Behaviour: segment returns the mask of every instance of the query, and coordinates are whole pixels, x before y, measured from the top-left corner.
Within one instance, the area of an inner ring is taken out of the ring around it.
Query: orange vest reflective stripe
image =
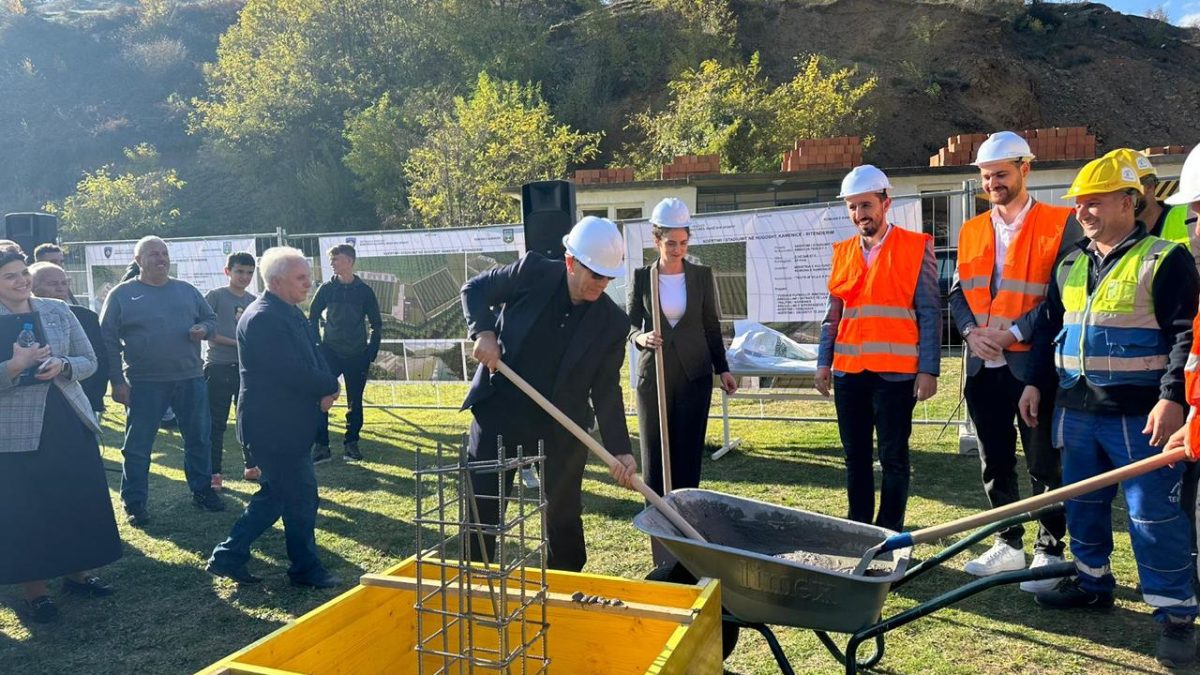
[[[868,269],[858,235],[833,245],[833,268],[828,285],[830,293],[845,303],[835,339],[833,369],[840,372],[853,373],[865,371],[917,374],[918,365],[918,327],[914,305],[914,294],[930,237],[892,226],[875,261]]]
[[[1193,407],[1200,407],[1200,331],[1200,313],[1193,319],[1193,340],[1185,369],[1185,390],[1187,402]],[[1200,414],[1191,417],[1188,422],[1190,429],[1190,451],[1193,457],[1200,457]]]
[[[991,294],[992,275],[995,265],[995,237],[990,210],[967,221],[962,227],[959,234],[958,273],[963,294],[974,314],[977,325],[1007,330],[1021,317],[1037,306],[1045,297],[1071,209],[1035,202],[1030,209],[1018,234],[1008,247],[995,297]],[[1015,342],[1007,351],[1026,351],[1031,348],[1029,342]]]

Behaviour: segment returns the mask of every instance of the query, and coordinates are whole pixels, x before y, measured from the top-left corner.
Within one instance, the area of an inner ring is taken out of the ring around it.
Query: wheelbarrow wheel
[[[644,578],[648,580],[691,585],[697,584],[698,579],[687,570],[682,564],[676,562],[657,567]],[[722,654],[723,660],[728,658],[736,647],[740,634],[740,625],[723,620],[722,625]],[[729,612],[722,606],[722,615],[729,615]]]

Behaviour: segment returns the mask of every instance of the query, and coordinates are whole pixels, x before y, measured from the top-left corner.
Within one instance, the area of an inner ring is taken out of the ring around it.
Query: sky
[[[1188,24],[1194,21],[1200,22],[1200,0],[1095,0],[1123,13],[1144,16],[1148,10],[1163,7],[1168,14],[1172,22],[1178,25]]]

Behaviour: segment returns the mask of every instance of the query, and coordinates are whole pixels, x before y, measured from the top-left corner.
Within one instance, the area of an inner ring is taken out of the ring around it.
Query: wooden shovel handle
[[[953,534],[969,530],[1058,502],[1062,502],[1149,472],[1170,464],[1186,461],[1186,448],[1179,448],[1173,451],[1160,453],[1125,466],[1071,484],[1000,507],[945,523],[908,533],[912,543],[925,543]]]
[[[618,460],[594,439],[532,386],[517,374],[504,361],[497,361],[497,371],[507,378],[611,468],[619,464]],[[662,513],[682,532],[688,537],[701,542],[706,541],[674,508],[669,505],[636,474],[631,479],[634,488]]]
[[[670,447],[668,427],[665,373],[665,365],[663,359],[663,346],[661,342],[655,349],[655,368],[662,476],[662,489],[664,494],[669,494],[672,490]],[[652,304],[652,330],[661,339],[661,305],[660,294],[659,265],[656,261],[651,268],[650,280]]]

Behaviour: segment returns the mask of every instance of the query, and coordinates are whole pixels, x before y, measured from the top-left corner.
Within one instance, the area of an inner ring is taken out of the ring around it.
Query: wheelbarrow
[[[1070,576],[1076,571],[1073,562],[1003,573],[975,580],[888,618],[882,618],[882,608],[890,592],[985,538],[1013,525],[1039,519],[1061,504],[1010,517],[981,528],[911,568],[910,546],[874,556],[864,574],[853,574],[864,552],[895,533],[888,530],[839,518],[702,489],[680,489],[664,498],[690,523],[694,523],[706,542],[686,537],[652,505],[635,517],[633,525],[666,547],[694,577],[720,578],[725,627],[750,628],[763,635],[784,675],[795,674],[770,625],[779,625],[811,629],[849,675],[878,664],[884,655],[884,634],[992,587],[1026,581]],[[860,646],[866,641],[874,641],[873,653],[859,659]],[[850,634],[843,650],[829,633]]]

